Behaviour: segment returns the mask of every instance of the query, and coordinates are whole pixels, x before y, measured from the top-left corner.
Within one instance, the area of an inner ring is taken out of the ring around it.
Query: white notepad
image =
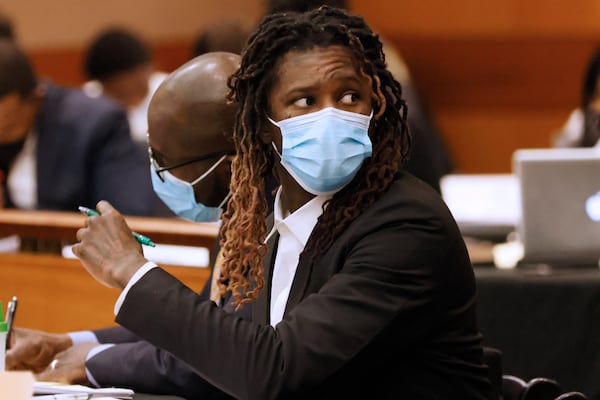
[[[60,383],[39,381],[34,383],[34,395],[70,394],[78,394],[83,393],[92,395],[92,399],[111,397],[119,399],[133,399],[134,391],[130,389],[120,388],[93,388],[81,385],[68,385]]]

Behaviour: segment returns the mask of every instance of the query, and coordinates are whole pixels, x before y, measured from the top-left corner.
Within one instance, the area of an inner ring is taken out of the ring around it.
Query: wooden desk
[[[76,259],[65,259],[61,255],[39,252],[33,253],[22,252],[18,253],[0,253],[0,299],[5,305],[14,294],[19,297],[19,307],[15,325],[55,332],[102,327],[114,324],[113,306],[120,292],[101,285],[93,279]],[[55,242],[59,244],[76,242],[76,231],[83,226],[86,217],[77,212],[30,211],[18,210],[0,210],[0,237],[15,235],[28,239]],[[126,221],[131,229],[149,237],[157,243],[203,247],[213,250],[218,233],[218,225],[213,223],[195,223],[175,218],[135,217],[126,215]],[[162,266],[197,292],[201,289],[209,274],[209,268]]]
[[[120,292],[102,285],[93,279],[77,259],[66,259],[58,255],[35,253],[0,253],[0,299],[5,306],[13,294],[19,297],[19,305],[15,322],[17,326],[37,329],[53,332],[61,332],[110,326],[115,324],[113,310],[115,302]],[[200,291],[209,275],[209,268],[162,266],[168,271],[196,291]]]
[[[83,226],[86,217],[77,212],[35,211],[11,210],[0,210],[0,237],[12,235],[17,235],[26,238],[49,239],[53,240],[76,241],[76,231]],[[163,243],[213,248],[218,234],[218,225],[214,223],[196,223],[177,218],[168,218],[125,216],[127,223],[132,230],[149,237],[156,243]]]

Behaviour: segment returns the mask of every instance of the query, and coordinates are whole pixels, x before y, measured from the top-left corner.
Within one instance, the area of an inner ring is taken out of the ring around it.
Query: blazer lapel
[[[301,252],[297,268],[290,291],[284,314],[284,316],[298,304],[303,298],[307,288],[313,267],[311,261],[312,253]]]
[[[272,272],[274,265],[274,257],[277,251],[277,247],[279,235],[276,231],[269,239],[267,242],[267,253],[263,261],[263,273],[265,284],[261,293],[253,305],[253,320],[258,323],[264,325],[269,324],[270,320],[270,302],[271,282]],[[268,223],[268,227],[273,225]]]

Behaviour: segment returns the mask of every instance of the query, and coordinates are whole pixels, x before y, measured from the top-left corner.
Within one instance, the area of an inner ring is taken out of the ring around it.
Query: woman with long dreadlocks
[[[223,391],[239,399],[328,398],[485,399],[490,389],[475,317],[475,283],[468,255],[455,222],[435,191],[398,167],[411,148],[406,124],[406,110],[399,85],[386,69],[380,41],[361,18],[333,8],[323,8],[303,14],[278,14],[266,17],[249,40],[239,69],[230,79],[231,99],[241,103],[234,134],[237,156],[232,165],[231,198],[223,216],[222,255],[218,285],[222,298],[234,296],[237,307],[253,304],[253,321],[244,320],[219,308],[215,302],[201,300],[197,294],[145,259],[120,214],[105,201],[98,204],[101,216],[89,218],[78,234],[80,242],[72,249],[91,274],[105,285],[124,289],[116,305],[117,321],[137,335],[174,354]],[[273,216],[266,220],[264,178],[273,170],[280,183]]]

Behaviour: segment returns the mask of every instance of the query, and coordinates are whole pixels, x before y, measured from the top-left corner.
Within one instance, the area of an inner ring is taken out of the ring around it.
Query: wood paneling
[[[596,40],[592,38],[551,38],[545,37],[499,38],[461,38],[445,39],[425,37],[397,37],[392,38],[408,64],[423,101],[436,121],[454,160],[458,171],[476,173],[510,172],[511,157],[514,150],[525,147],[550,147],[552,137],[566,120],[571,110],[578,106],[584,71],[590,56],[595,49]]]
[[[521,147],[546,147],[550,145],[552,135],[559,129],[571,110],[579,104],[582,76],[590,54],[595,50],[595,38],[559,38],[537,37],[509,38],[452,38],[395,36],[388,38],[400,51],[408,65],[421,97],[439,127],[458,171],[479,173],[510,172],[510,158],[514,150]],[[33,51],[32,57],[40,74],[62,84],[79,85],[83,80],[79,68],[82,48],[71,48],[60,50]],[[185,41],[165,43],[154,47],[156,63],[162,70],[171,71],[188,59],[190,44]]]
[[[29,52],[32,61],[39,76],[43,78],[48,79],[58,84],[75,87],[80,85],[86,80],[83,71],[83,47],[63,47],[52,49],[37,49]],[[192,48],[192,40],[181,40],[179,41],[168,42],[152,46],[154,58],[154,63],[157,69],[163,71],[170,72],[190,59]]]
[[[406,0],[382,4],[357,0],[350,2],[352,11],[362,14],[370,25],[398,48],[408,64],[421,97],[440,128],[458,170],[464,172],[509,172],[511,152],[520,147],[547,147],[553,134],[563,123],[571,110],[578,106],[582,77],[588,58],[600,41],[600,3],[594,0],[575,0],[568,2],[541,0],[499,0],[495,1],[461,0],[454,2],[439,0]],[[75,35],[65,35],[64,29],[50,29],[24,10],[35,6],[36,2],[10,5],[5,11],[14,16],[25,44],[29,47],[36,66],[42,75],[62,84],[79,85],[83,80],[80,69],[82,49],[93,31],[113,20],[117,22],[130,21],[129,25],[150,40],[154,49],[157,67],[170,72],[188,59],[194,34],[205,24],[220,17],[233,17],[249,23],[258,19],[263,11],[264,3],[256,0],[235,6],[235,0],[216,3],[208,1],[182,1],[175,9],[163,2],[142,6],[144,18],[131,11],[141,6],[134,0],[128,0],[120,5],[121,14],[107,12],[118,3],[110,1],[91,18],[89,14],[79,14],[83,9],[71,0],[52,5],[58,15],[53,21],[59,24],[65,13],[79,22],[74,27]],[[207,11],[197,19],[198,29],[194,28],[193,14],[200,9]]]
[[[412,75],[419,89],[431,107],[511,108],[515,109],[569,107],[578,103],[582,78],[588,59],[598,43],[594,38],[578,38],[564,39],[559,37],[551,38],[528,37],[512,38],[458,38],[450,39],[431,37],[398,37],[391,38],[410,67]]]
[[[15,254],[0,254],[0,299],[5,305],[14,294],[19,298],[19,305],[15,322],[16,326],[25,327],[53,332],[63,332],[75,330],[98,328],[114,325],[114,304],[120,292],[102,285],[90,276],[78,260],[66,259],[56,255],[41,254],[17,253]],[[164,268],[195,291],[200,291],[209,275],[209,268],[198,268],[165,266]]]
[[[442,37],[500,37],[549,36],[561,37],[576,36],[592,36],[600,34],[600,3],[595,0],[526,0],[458,0],[450,2],[443,0],[412,0],[392,1],[384,3],[360,0],[351,0],[352,10],[364,16],[371,26],[385,35],[407,34],[412,35],[416,34]]]
[[[67,259],[57,254],[20,252],[16,253],[0,253],[0,300],[5,304],[15,294],[19,299],[19,310],[16,324],[20,326],[56,332],[101,327],[114,324],[113,308],[120,291],[105,287],[93,279],[77,259]],[[15,234],[30,240],[48,240],[54,244],[64,240],[74,242],[76,231],[83,226],[85,217],[79,213],[43,211],[0,210],[0,237]],[[191,245],[213,249],[219,226],[209,223],[194,223],[175,218],[157,218],[126,216],[126,222],[131,229],[146,235],[159,244],[170,244]],[[209,274],[209,268],[160,265],[195,291],[200,291]],[[192,265],[197,260],[189,260]]]
[[[29,0],[25,1],[4,1],[0,3],[0,11],[11,17],[15,25],[19,40],[29,49],[58,49],[68,47],[83,47],[101,30],[111,26],[124,26],[139,34],[152,43],[158,43],[174,40],[189,40],[200,32],[204,26],[224,18],[229,18],[254,24],[264,11],[264,0],[154,0],[150,1],[136,0],[58,0],[54,1],[40,0]]]
[[[511,171],[512,154],[517,148],[551,147],[551,136],[568,116],[568,109],[508,109],[462,108],[440,108],[435,115],[446,144],[452,156],[457,172],[466,173],[502,173]]]

